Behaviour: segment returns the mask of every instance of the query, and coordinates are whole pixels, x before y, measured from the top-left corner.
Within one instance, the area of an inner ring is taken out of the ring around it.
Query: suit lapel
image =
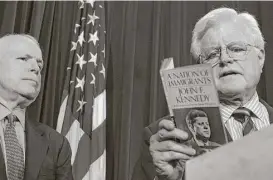
[[[226,134],[228,142],[232,142],[233,140],[227,128],[225,127]]]
[[[273,108],[264,101],[265,100],[259,99],[262,104],[266,107],[267,111],[268,111],[270,124],[273,124]],[[229,132],[227,129],[228,128],[225,128],[227,136],[228,142],[232,142],[233,141]]]
[[[273,111],[268,111],[269,115],[269,118],[270,124],[273,124]]]
[[[3,180],[7,180],[6,171],[5,163],[2,150],[1,145],[0,147],[0,179]]]
[[[38,128],[39,124],[35,122],[27,121],[26,122],[26,163],[25,168],[26,166],[25,175],[25,179],[28,180],[36,180],[43,161],[46,155],[48,147],[48,143],[46,138],[44,136],[45,134]]]
[[[261,98],[260,101],[266,108],[267,110],[268,111],[270,124],[272,124],[273,122],[273,108],[263,100]]]

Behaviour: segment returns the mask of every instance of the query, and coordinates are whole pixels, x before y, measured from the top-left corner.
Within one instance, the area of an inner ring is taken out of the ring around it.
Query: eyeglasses
[[[231,58],[234,58],[240,60],[244,60],[246,55],[247,55],[250,50],[249,47],[257,47],[250,44],[247,44],[242,42],[238,42],[234,43],[234,42],[229,44],[225,47],[227,55]],[[219,61],[222,54],[222,48],[215,48],[205,53],[203,54],[205,55],[200,55],[199,58],[199,63],[202,64],[210,64],[214,65],[218,64]]]

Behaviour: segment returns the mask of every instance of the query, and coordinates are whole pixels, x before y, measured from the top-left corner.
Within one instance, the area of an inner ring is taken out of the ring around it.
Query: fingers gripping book
[[[168,58],[163,60],[160,70],[160,73],[169,111],[171,117],[177,128],[181,129],[187,132],[189,135],[187,142],[184,142],[195,149],[198,155],[208,152],[215,148],[225,144],[228,142],[225,130],[221,118],[219,107],[219,102],[218,95],[213,77],[211,65],[203,64],[192,65],[174,68],[173,58]]]

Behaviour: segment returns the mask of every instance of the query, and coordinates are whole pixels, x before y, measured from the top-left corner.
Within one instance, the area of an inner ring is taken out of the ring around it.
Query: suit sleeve
[[[68,141],[64,136],[63,138],[62,145],[59,152],[57,164],[56,175],[56,180],[73,180],[72,169],[71,162],[71,158],[72,154],[70,146]]]
[[[150,137],[158,131],[158,126],[160,121],[164,119],[171,119],[170,116],[166,116],[154,122],[144,129],[143,134],[142,151],[140,157],[137,162],[134,168],[133,174],[131,180],[158,180],[157,176],[156,178],[156,173],[155,168],[153,164],[152,156],[151,156],[149,151],[150,141]],[[183,166],[180,172],[181,172],[179,179],[184,178],[184,167],[186,166]]]
[[[143,132],[143,137],[144,141],[142,143],[142,151],[140,157],[137,162],[134,168],[133,174],[132,176],[132,180],[154,180],[156,172],[153,164],[152,158],[149,151],[149,144],[150,146],[149,140],[153,133],[151,131],[148,127],[146,127]]]

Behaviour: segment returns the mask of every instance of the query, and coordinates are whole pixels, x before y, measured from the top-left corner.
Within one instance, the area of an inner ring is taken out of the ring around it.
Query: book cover
[[[169,65],[173,63],[171,58],[164,60],[161,67],[160,73],[168,106],[171,117],[173,117],[175,123],[178,128],[188,132],[189,136],[188,140],[186,143],[197,150],[197,155],[210,151],[215,148],[225,144],[228,142],[224,126],[222,122],[219,107],[219,102],[218,95],[213,78],[211,65],[207,64],[202,64],[179,67],[180,68],[175,68]]]

